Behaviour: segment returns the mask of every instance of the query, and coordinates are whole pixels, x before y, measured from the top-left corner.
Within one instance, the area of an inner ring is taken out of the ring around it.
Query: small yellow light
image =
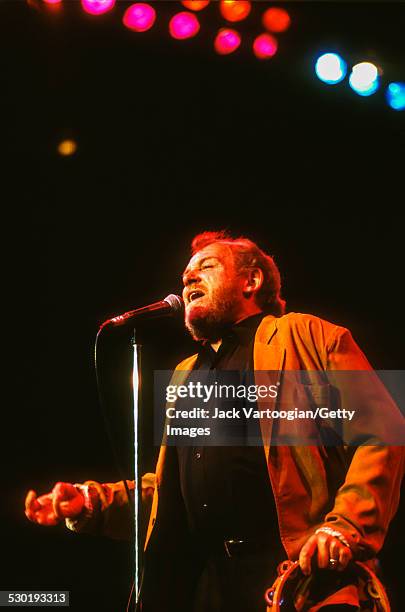
[[[63,156],[70,156],[74,154],[77,150],[77,144],[74,140],[68,139],[67,139],[60,142],[57,149],[59,154]]]

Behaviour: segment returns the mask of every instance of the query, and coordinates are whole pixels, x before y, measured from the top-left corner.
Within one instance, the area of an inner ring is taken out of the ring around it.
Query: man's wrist
[[[82,510],[80,514],[73,518],[66,518],[65,523],[68,528],[73,531],[79,531],[83,528],[99,509],[100,501],[97,489],[91,485],[83,484],[74,484],[75,488],[82,494],[84,501]]]
[[[319,528],[315,531],[315,535],[319,533],[325,533],[331,536],[336,538],[343,544],[349,548],[350,548],[350,545],[348,541],[344,535],[339,531],[327,526],[324,526]]]

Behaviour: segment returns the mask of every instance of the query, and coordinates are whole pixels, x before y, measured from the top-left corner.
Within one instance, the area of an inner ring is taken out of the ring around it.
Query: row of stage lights
[[[265,31],[259,34],[254,40],[252,49],[255,56],[259,59],[268,59],[274,56],[278,49],[278,41],[274,35],[284,32],[290,27],[291,21],[289,14],[284,8],[270,7],[262,14],[262,24]],[[197,35],[200,29],[200,23],[197,13],[203,10],[210,4],[210,0],[185,0],[180,3],[188,10],[178,12],[170,19],[168,28],[171,36],[177,40],[184,40],[192,38]],[[157,15],[155,8],[150,3],[138,2],[126,8],[122,20],[123,24],[129,29],[138,33],[146,32],[152,29],[155,23]],[[252,2],[247,0],[220,0],[217,4],[221,15],[225,20],[233,24],[245,20],[252,11]],[[216,34],[213,45],[216,52],[220,55],[228,55],[236,51],[241,46],[242,38],[238,30],[232,27],[222,27]],[[92,15],[101,15],[113,9],[118,0],[81,0],[81,5],[85,12]],[[62,4],[63,0],[41,0],[46,4],[51,5],[56,8]]]
[[[365,61],[355,64],[352,68],[348,80],[349,85],[354,92],[363,97],[367,97],[376,93],[381,88],[381,77],[383,73],[381,68],[370,62]],[[348,66],[346,61],[337,53],[323,53],[317,60],[315,64],[315,73],[321,81],[329,85],[335,85],[344,81],[348,73]],[[389,106],[395,110],[405,110],[405,82],[392,82],[387,84],[385,91],[386,100]]]
[[[291,24],[290,14],[284,9],[279,7],[269,7],[262,13],[261,22],[265,31],[255,37],[252,48],[255,56],[259,59],[269,59],[275,55],[278,49],[278,41],[275,35],[287,31]],[[185,0],[181,3],[186,10],[181,10],[172,16],[168,25],[170,35],[177,40],[185,40],[196,36],[200,29],[200,22],[197,14],[211,4],[210,0]],[[372,95],[380,88],[382,69],[367,61],[353,65],[348,81],[353,91],[364,97]],[[157,16],[156,10],[151,3],[137,2],[127,7],[121,19],[126,28],[138,33],[147,32],[154,26]],[[316,60],[315,71],[320,80],[330,85],[338,84],[347,77],[347,62],[337,53],[325,53]],[[252,2],[247,0],[220,0],[217,4],[221,15],[225,20],[232,24],[245,20],[252,11]],[[236,51],[242,43],[241,33],[233,27],[221,27],[216,34],[213,45],[216,52],[220,55],[228,55]],[[405,82],[392,82],[387,84],[385,94],[388,105],[395,110],[405,110]],[[90,15],[101,15],[113,9],[118,0],[81,0],[82,7]],[[62,4],[63,0],[41,0],[46,4],[57,8]]]

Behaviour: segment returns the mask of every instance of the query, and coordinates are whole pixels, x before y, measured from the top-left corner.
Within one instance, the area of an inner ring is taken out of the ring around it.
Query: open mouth
[[[188,297],[188,299],[189,303],[193,302],[197,300],[205,295],[201,290],[194,290],[192,291],[191,291]]]

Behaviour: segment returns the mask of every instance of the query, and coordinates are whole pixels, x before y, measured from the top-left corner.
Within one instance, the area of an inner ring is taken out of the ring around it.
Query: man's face
[[[239,273],[235,268],[233,254],[230,246],[219,243],[213,243],[196,253],[191,259],[183,275],[183,281],[184,285],[183,296],[185,304],[185,320],[186,326],[195,340],[205,339],[214,341],[221,338],[221,334],[226,326],[235,322],[244,316],[245,299],[243,293],[245,275]]]

